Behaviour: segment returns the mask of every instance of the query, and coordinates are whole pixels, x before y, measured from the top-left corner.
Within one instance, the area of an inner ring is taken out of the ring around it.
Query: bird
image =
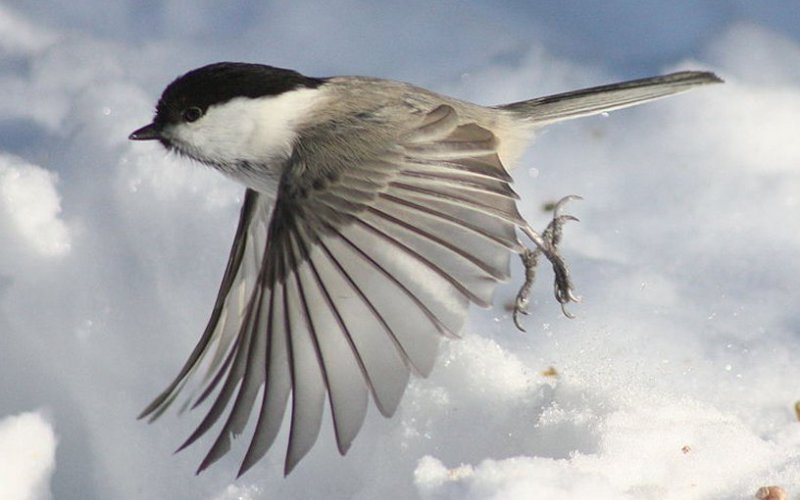
[[[208,400],[211,405],[199,425],[179,449],[186,448],[216,425],[223,426],[197,470],[198,474],[226,454],[252,417],[256,423],[238,472],[239,477],[265,456],[279,433],[288,406],[291,415],[283,475],[288,475],[316,443],[326,402],[330,408],[338,451],[344,456],[362,426],[370,400],[387,419],[395,413],[412,374],[424,377],[432,371],[441,338],[458,338],[470,304],[490,308],[495,285],[509,279],[510,258],[515,254],[521,257],[527,276],[514,305],[514,322],[525,311],[537,260],[543,255],[553,264],[555,297],[561,306],[578,301],[559,247],[562,225],[574,218],[562,209],[574,196],[562,198],[545,230],[537,233],[517,210],[518,197],[509,173],[538,129],[549,124],[639,104],[723,80],[708,71],[683,71],[494,106],[481,106],[395,80],[356,76],[310,77],[293,70],[244,62],[220,62],[193,69],[169,83],[158,100],[153,121],[130,134],[131,141],[158,141],[169,151],[214,168],[246,187],[233,244],[207,326],[176,378],[138,416],[153,421],[165,412],[191,382],[196,386],[187,403],[193,408]],[[532,240],[532,249],[522,244],[520,234]]]

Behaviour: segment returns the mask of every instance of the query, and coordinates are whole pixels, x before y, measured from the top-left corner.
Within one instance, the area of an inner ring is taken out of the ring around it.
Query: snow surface
[[[0,499],[30,499],[49,498],[49,483],[55,463],[56,438],[52,427],[39,412],[4,417],[0,422]]]
[[[793,406],[800,397],[800,58],[800,8],[795,1],[602,2],[459,2],[273,2],[31,0],[0,3],[0,492],[1,498],[170,499],[348,498],[499,499],[628,498],[751,499],[760,486],[779,484],[794,498],[800,495],[800,425]],[[516,332],[506,309],[520,280],[498,289],[495,309],[474,311],[460,341],[446,343],[431,378],[412,382],[394,419],[385,420],[373,409],[347,457],[338,457],[328,418],[315,448],[288,478],[281,477],[285,432],[263,462],[238,481],[233,480],[245,444],[201,476],[193,475],[209,441],[172,455],[201,415],[170,413],[151,426],[134,419],[141,409],[176,374],[207,320],[235,227],[242,189],[213,172],[165,154],[156,144],[129,143],[126,135],[149,120],[163,85],[189,68],[217,60],[245,60],[295,68],[312,75],[364,74],[401,79],[483,103],[496,103],[680,69],[716,70],[728,83],[638,108],[552,127],[543,133],[514,173],[524,215],[544,226],[543,204],[570,193],[585,197],[570,208],[582,221],[566,228],[564,247],[583,303],[570,307],[577,319],[564,319],[552,298],[549,272],[541,271],[527,333]]]

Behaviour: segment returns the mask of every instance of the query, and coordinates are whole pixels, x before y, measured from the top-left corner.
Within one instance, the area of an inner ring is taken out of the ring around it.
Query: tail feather
[[[665,75],[600,86],[522,101],[499,106],[497,108],[515,113],[534,123],[547,123],[581,117],[631,106],[687,91],[697,86],[724,82],[712,72],[683,71]]]

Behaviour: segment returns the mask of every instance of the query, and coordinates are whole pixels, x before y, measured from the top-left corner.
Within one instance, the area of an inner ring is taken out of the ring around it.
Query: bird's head
[[[296,125],[304,119],[312,108],[324,79],[306,77],[296,71],[257,64],[223,62],[209,65],[193,70],[181,76],[167,86],[158,102],[153,122],[138,129],[128,137],[132,140],[157,140],[168,149],[228,171],[242,163],[255,164],[268,163],[278,157],[289,154],[296,134]]]

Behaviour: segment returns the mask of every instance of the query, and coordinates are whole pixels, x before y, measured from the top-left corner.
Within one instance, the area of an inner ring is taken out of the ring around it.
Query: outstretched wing
[[[424,376],[432,370],[440,335],[455,335],[462,326],[469,302],[489,307],[496,283],[509,277],[509,254],[521,251],[515,228],[524,223],[518,213],[511,180],[496,154],[497,138],[489,131],[473,123],[462,123],[453,107],[443,105],[422,116],[414,128],[390,143],[382,154],[342,159],[325,159],[317,142],[292,159],[282,175],[275,204],[257,191],[247,190],[232,251],[210,322],[179,376],[141,415],[157,417],[172,401],[198,366],[205,363],[209,372],[195,406],[216,392],[215,400],[204,420],[183,446],[191,444],[213,426],[231,406],[222,428],[198,472],[217,460],[229,449],[231,437],[241,433],[263,387],[255,431],[240,470],[240,475],[261,458],[274,441],[291,397],[291,429],[284,470],[287,474],[312,447],[318,435],[326,396],[330,405],[339,451],[344,455],[362,425],[370,393],[382,415],[392,416],[406,387],[411,369]]]

